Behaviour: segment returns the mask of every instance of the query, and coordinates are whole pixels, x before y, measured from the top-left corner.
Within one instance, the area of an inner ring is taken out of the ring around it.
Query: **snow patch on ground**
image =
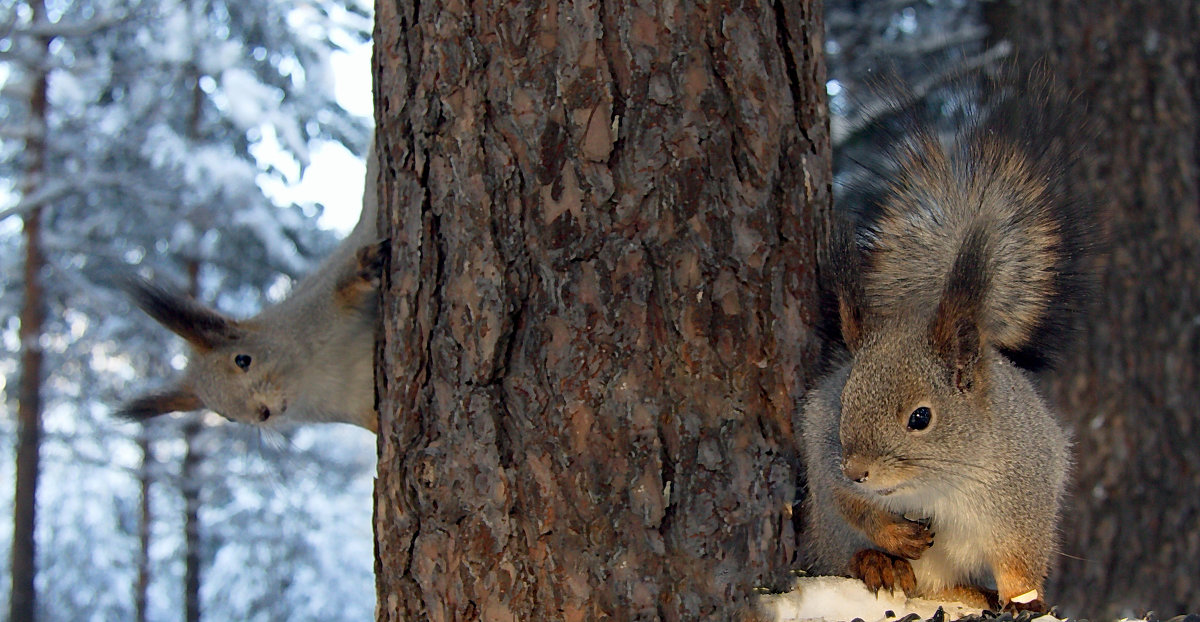
[[[891,593],[883,591],[873,595],[861,581],[840,577],[800,577],[796,581],[792,590],[786,593],[761,596],[763,608],[776,622],[847,621],[859,618],[867,622],[885,622],[898,620],[911,613],[917,613],[923,620],[932,617],[939,607],[943,608],[948,620],[953,620],[969,614],[980,614],[980,610],[959,603],[934,601],[917,598],[908,598],[901,592]]]

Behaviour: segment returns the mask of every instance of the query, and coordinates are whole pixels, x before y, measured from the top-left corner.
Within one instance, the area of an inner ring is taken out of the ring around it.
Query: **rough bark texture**
[[[815,370],[816,246],[827,214],[831,180],[818,2],[483,2],[425,1],[378,2],[375,46],[377,145],[382,164],[381,223],[392,239],[379,374],[381,423],[376,515],[379,620],[702,619],[744,612],[756,585],[785,586],[794,548],[792,517],[798,461],[791,434],[794,403]]]
[[[36,604],[35,578],[36,574],[36,491],[38,480],[41,436],[43,353],[40,341],[46,314],[44,289],[41,280],[45,262],[41,245],[42,206],[35,206],[24,217],[23,228],[25,247],[23,275],[24,295],[20,317],[20,377],[18,389],[16,465],[11,570],[10,620],[35,620]],[[32,132],[25,145],[26,164],[21,194],[26,197],[34,195],[41,185],[45,166],[44,136],[47,126],[47,74],[45,69],[31,69],[34,73],[30,82],[30,125]],[[35,25],[47,22],[44,2],[35,0],[29,4]],[[49,59],[50,37],[40,37],[38,43],[44,58]]]
[[[1061,601],[1067,614],[1107,619],[1152,609],[1164,618],[1186,611],[1200,612],[1200,417],[1200,253],[1200,109],[1200,56],[1200,3],[1163,0],[1056,1],[1015,3],[989,16],[998,36],[1010,37],[1025,63],[1041,59],[1079,95],[1087,110],[1078,113],[1094,130],[1072,175],[1075,190],[1094,202],[1108,244],[1097,294],[1082,345],[1055,376],[1050,393],[1073,424],[1076,435],[1074,487],[1066,504],[1062,561],[1048,588],[1051,599]]]

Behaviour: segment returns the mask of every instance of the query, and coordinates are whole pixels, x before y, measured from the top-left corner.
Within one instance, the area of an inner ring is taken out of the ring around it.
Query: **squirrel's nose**
[[[266,405],[260,407],[258,413],[260,423],[261,422],[265,422],[271,415],[271,411]]]
[[[867,480],[869,476],[869,471],[867,461],[856,457],[852,457],[845,460],[842,465],[842,471],[847,478],[857,483],[861,483]]]

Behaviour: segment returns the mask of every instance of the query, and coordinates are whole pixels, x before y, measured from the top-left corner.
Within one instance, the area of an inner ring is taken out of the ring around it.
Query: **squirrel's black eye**
[[[930,408],[922,406],[915,409],[910,415],[907,425],[908,429],[914,431],[920,431],[926,429],[929,425],[932,419],[932,412]]]
[[[251,364],[252,359],[250,355],[244,354],[240,354],[235,357],[234,361],[237,366],[243,370],[248,370]]]

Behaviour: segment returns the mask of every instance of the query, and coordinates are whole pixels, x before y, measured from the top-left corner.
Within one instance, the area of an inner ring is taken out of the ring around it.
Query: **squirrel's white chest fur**
[[[931,593],[962,584],[991,584],[995,581],[990,575],[989,548],[995,548],[995,514],[980,512],[978,504],[963,496],[926,493],[890,499],[888,504],[891,510],[904,515],[911,520],[928,519],[935,534],[933,545],[923,553],[920,559],[912,560],[911,564],[921,593]]]

